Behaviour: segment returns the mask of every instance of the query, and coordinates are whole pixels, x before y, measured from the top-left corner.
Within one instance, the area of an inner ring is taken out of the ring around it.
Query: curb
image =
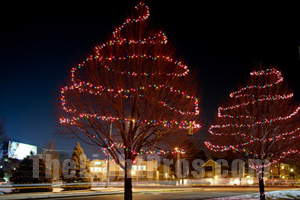
[[[16,199],[14,200],[21,199],[39,199],[56,198],[74,197],[94,196],[106,195],[123,194],[123,192],[94,192],[92,193],[88,192],[86,193],[77,193],[69,194],[71,193],[65,194],[61,194],[57,193],[51,194],[37,194],[33,196],[24,194],[25,195],[19,194],[12,194],[4,195],[0,196],[1,199]]]

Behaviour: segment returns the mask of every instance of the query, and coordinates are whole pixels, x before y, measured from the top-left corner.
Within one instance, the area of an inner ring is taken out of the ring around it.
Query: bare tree
[[[4,155],[5,155],[3,151],[6,147],[8,143],[9,139],[8,135],[5,129],[5,125],[7,120],[5,117],[3,117],[0,123],[0,167],[1,165],[0,173],[0,177],[2,177],[6,174],[9,174],[10,170],[10,163],[4,161]]]
[[[8,136],[5,129],[5,124],[7,120],[5,117],[3,117],[0,123],[0,144],[4,144],[3,143],[8,141]]]
[[[195,74],[188,75],[189,70],[183,62],[175,59],[175,48],[167,42],[166,35],[152,26],[146,21],[149,16],[149,8],[144,3],[140,2],[131,16],[120,27],[115,29],[112,36],[106,43],[96,46],[93,54],[88,57],[84,62],[73,67],[70,75],[71,79],[61,91],[61,97],[60,120],[64,128],[60,134],[77,138],[102,150],[106,150],[114,161],[125,170],[125,199],[132,199],[131,162],[120,162],[124,160],[134,160],[141,150],[152,150],[177,135],[188,134],[188,129],[196,129],[200,127],[196,122],[199,109],[197,96],[197,83]],[[110,136],[110,124],[114,128]]]
[[[3,117],[0,123],[0,152],[1,150],[0,155],[0,162],[1,162],[0,164],[3,165],[3,144],[4,146],[6,142],[7,143],[9,139],[5,129],[5,124],[7,120],[5,117]]]
[[[259,174],[260,199],[265,199],[263,178],[265,167],[278,162],[287,155],[298,152],[298,150],[292,148],[295,144],[299,143],[298,136],[300,130],[299,125],[299,113],[300,107],[296,106],[292,99],[293,95],[292,91],[288,85],[283,82],[283,78],[281,72],[273,68],[272,69],[262,70],[251,72],[251,76],[246,81],[246,86],[237,91],[230,94],[230,99],[218,108],[218,117],[216,120],[216,125],[211,125],[209,131],[213,136],[213,143],[206,141],[206,146],[212,150],[218,152],[231,151],[236,155],[245,160],[254,159],[268,160],[270,161],[258,165],[255,161],[252,166]]]
[[[54,179],[58,179],[62,174],[62,172],[61,168],[62,168],[61,164],[59,161],[59,153],[56,148],[56,141],[51,138],[46,142],[44,146],[39,149],[39,153],[42,154],[43,160],[45,161],[46,173],[46,177],[50,177]],[[55,162],[52,162],[53,161]]]

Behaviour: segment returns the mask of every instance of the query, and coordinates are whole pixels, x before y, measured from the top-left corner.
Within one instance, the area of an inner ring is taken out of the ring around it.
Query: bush
[[[21,185],[13,188],[17,188],[13,190],[15,191],[14,192],[26,193],[33,192],[52,192],[52,184],[40,184],[30,185],[30,183],[27,187],[27,185]]]
[[[92,185],[91,182],[79,182],[81,181],[78,182],[64,183],[62,187],[63,189],[67,191],[68,190],[84,190],[91,189]]]

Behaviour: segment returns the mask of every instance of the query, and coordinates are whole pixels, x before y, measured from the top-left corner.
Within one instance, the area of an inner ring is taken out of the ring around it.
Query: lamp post
[[[271,172],[272,182],[272,186],[274,186],[274,177],[273,168],[274,168],[272,164],[271,167]]]
[[[110,155],[108,152],[108,158],[107,167],[107,171],[106,184],[106,188],[110,187],[109,186],[109,172],[110,174],[109,167],[110,159]],[[110,126],[109,138],[111,138],[112,130],[112,123],[111,121]]]
[[[179,178],[180,170],[180,154],[177,147],[176,146],[175,150],[177,154],[177,175]],[[180,177],[179,179],[179,185],[180,183]]]

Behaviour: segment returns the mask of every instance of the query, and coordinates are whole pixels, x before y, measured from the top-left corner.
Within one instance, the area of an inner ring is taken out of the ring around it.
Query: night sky
[[[138,1],[98,1],[97,4],[74,2],[68,5],[44,4],[12,4],[2,8],[6,12],[1,12],[0,51],[0,117],[6,116],[7,120],[6,129],[12,140],[36,145],[42,147],[48,139],[52,138],[56,139],[57,149],[73,151],[77,141],[61,139],[53,135],[58,122],[54,107],[55,99],[61,94],[57,83],[62,83],[67,77],[67,73],[76,61],[81,61],[82,56],[92,51],[92,46],[103,43],[113,30],[123,22]],[[198,89],[202,91],[202,106],[203,129],[196,133],[198,138],[205,138],[207,129],[213,118],[222,99],[226,99],[230,92],[234,91],[256,64],[262,63],[266,66],[277,66],[282,72],[285,79],[295,89],[295,98],[300,102],[299,61],[299,16],[296,10],[297,6],[272,5],[236,4],[197,3],[193,1],[165,1],[152,0],[146,2],[150,9],[150,18],[152,22],[159,25],[166,34],[169,41],[176,45],[179,54],[184,55],[188,65],[192,70],[196,70],[201,83]],[[90,155],[92,148],[82,143],[86,154]]]

